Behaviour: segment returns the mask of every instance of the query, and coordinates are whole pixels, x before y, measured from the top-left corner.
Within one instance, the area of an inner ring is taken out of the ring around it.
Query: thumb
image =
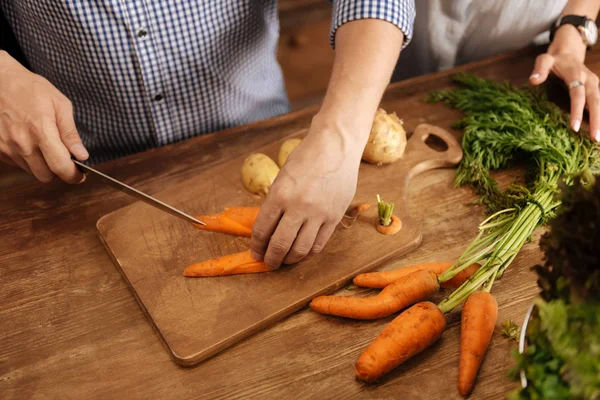
[[[56,123],[62,143],[66,146],[70,153],[74,155],[78,160],[83,161],[89,158],[89,154],[82,142],[77,130],[74,120],[71,102],[67,100],[60,103],[56,109]]]
[[[546,81],[554,63],[554,57],[546,53],[541,55],[537,57],[533,71],[529,79],[530,83],[534,85],[538,85]]]

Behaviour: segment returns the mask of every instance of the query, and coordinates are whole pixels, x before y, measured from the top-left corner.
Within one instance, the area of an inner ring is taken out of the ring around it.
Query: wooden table
[[[391,318],[364,323],[324,317],[305,309],[192,369],[175,366],[97,238],[95,225],[98,218],[133,201],[129,197],[91,179],[81,186],[26,184],[0,192],[0,397],[12,399],[35,398],[313,398],[389,398],[440,399],[457,398],[456,383],[459,330],[457,313],[448,316],[448,328],[439,343],[391,373],[388,379],[377,385],[362,385],[353,379],[353,364],[360,353]],[[103,165],[100,169],[150,193],[192,177],[204,169],[307,126],[317,109],[307,108],[288,115],[136,155]],[[473,236],[484,211],[467,205],[474,197],[467,188],[453,189],[453,169],[426,172],[410,186],[409,201],[412,214],[422,221],[424,238],[421,247],[400,261],[400,265],[456,257]],[[391,85],[382,101],[385,109],[394,110],[412,126],[422,121],[447,127],[460,115],[441,105],[429,105],[421,102],[426,92],[449,85],[448,72]],[[511,318],[520,323],[531,298],[537,293],[535,278],[529,267],[542,259],[536,244],[527,244],[495,289],[500,306],[499,323]],[[502,337],[497,329],[472,398],[501,399],[513,385],[504,376],[512,362],[510,353],[515,344]],[[530,49],[464,67],[483,76],[523,83],[530,74],[536,52]],[[588,64],[594,71],[600,70],[600,53],[591,51]],[[512,181],[512,172],[501,173],[502,182]]]

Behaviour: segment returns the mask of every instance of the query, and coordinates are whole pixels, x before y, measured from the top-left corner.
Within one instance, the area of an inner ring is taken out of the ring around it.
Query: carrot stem
[[[389,226],[392,222],[392,217],[394,208],[394,204],[382,201],[379,194],[377,194],[377,201],[380,224],[384,226]]]

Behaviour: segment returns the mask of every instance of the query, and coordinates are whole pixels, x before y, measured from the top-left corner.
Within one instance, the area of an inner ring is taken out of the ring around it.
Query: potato
[[[375,116],[370,135],[362,156],[362,160],[379,165],[395,162],[403,156],[407,141],[406,137],[406,133],[402,125],[402,120],[399,119],[395,113],[388,114],[382,109],[378,109]]]
[[[259,153],[253,153],[244,160],[241,171],[242,180],[245,188],[252,193],[264,196],[266,196],[272,183],[275,179],[279,171],[279,168],[275,162],[265,154]]]
[[[278,157],[278,163],[280,168],[282,168],[286,161],[289,155],[301,141],[302,139],[297,138],[293,138],[285,141],[281,145]]]

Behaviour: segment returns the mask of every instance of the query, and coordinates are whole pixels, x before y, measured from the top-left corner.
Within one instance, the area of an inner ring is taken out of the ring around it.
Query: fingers
[[[269,242],[267,250],[264,257],[264,261],[266,266],[271,269],[278,269],[292,246],[303,223],[302,219],[294,216],[290,213],[285,213],[279,222]]]
[[[66,98],[64,98],[55,105],[56,111],[56,123],[60,136],[62,142],[66,147],[78,160],[83,161],[89,158],[89,153],[83,145],[80,137],[77,131],[73,116],[72,103]]]
[[[302,225],[292,246],[282,262],[285,264],[294,264],[303,260],[309,253],[312,249],[313,245],[321,227],[320,223],[308,221]]]
[[[271,237],[275,230],[280,220],[283,213],[282,210],[267,199],[261,208],[253,227],[251,238],[250,246],[252,257],[257,260],[263,260]]]
[[[328,223],[321,226],[310,251],[302,260],[304,262],[308,260],[322,251],[325,245],[333,233],[337,225],[337,224]]]
[[[79,171],[71,160],[70,153],[62,142],[59,133],[57,126],[51,120],[46,120],[42,122],[41,135],[39,143],[39,147],[50,170],[60,178],[66,182],[71,183],[81,183],[84,179],[83,174]]]
[[[569,88],[569,93],[571,101],[571,107],[570,124],[573,131],[578,132],[580,128],[583,117],[584,108],[586,104],[586,91],[583,85],[572,87],[570,87],[571,83],[576,82],[584,83],[585,79],[582,73],[581,73],[573,69],[566,72],[563,79]]]
[[[534,85],[538,85],[546,81],[554,63],[554,57],[546,53],[537,57],[533,71],[529,79],[530,83]]]
[[[599,80],[597,76],[590,72],[585,84],[585,100],[588,106],[589,114],[590,136],[593,141],[600,142],[600,97]]]

